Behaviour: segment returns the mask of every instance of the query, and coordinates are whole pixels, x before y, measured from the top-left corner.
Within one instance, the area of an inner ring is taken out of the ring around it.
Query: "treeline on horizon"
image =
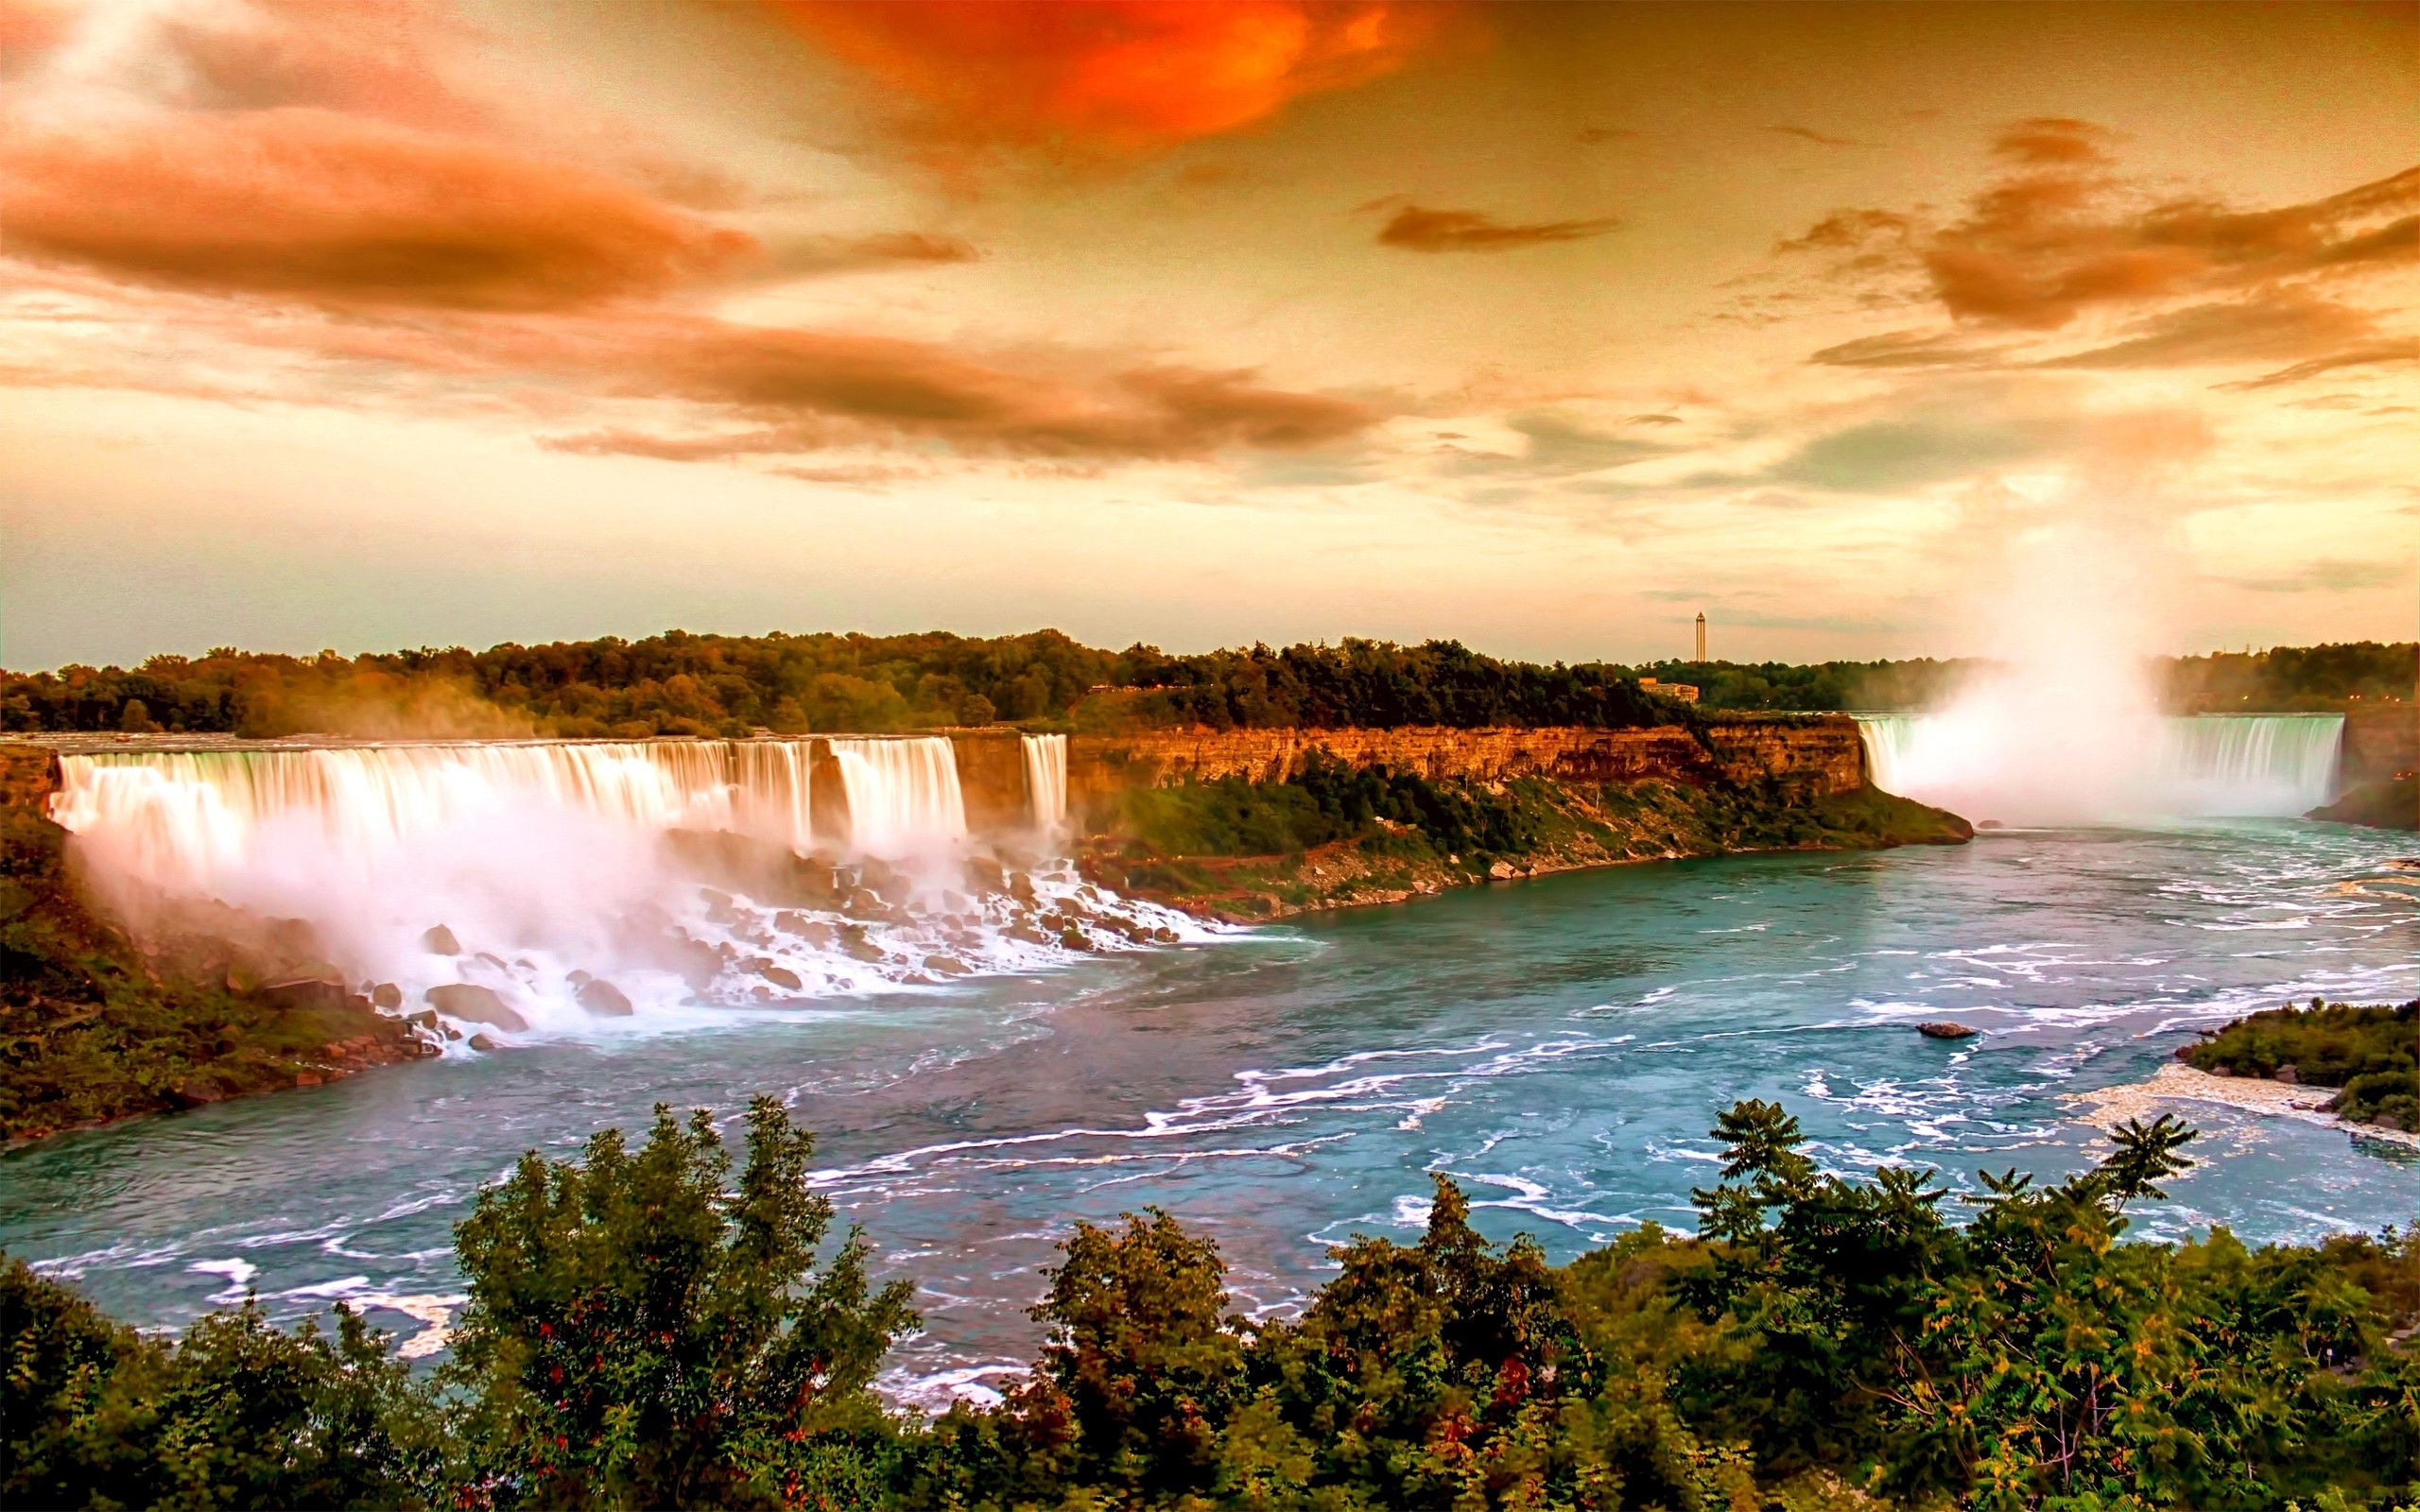
[[[1938,703],[1984,663],[1969,660],[1783,662],[1534,663],[1486,657],[1450,640],[1406,645],[1365,640],[1173,655],[1144,644],[1111,652],[1047,629],[994,639],[926,633],[721,636],[674,630],[645,639],[299,657],[216,647],[199,658],[160,654],[132,668],[71,665],[53,672],[0,673],[0,731],[163,731],[240,735],[648,737],[899,730],[1007,722],[1100,732],[1156,728],[1638,727],[1674,722],[1686,712],[1638,684],[1641,678],[1698,687],[1700,711],[1911,711]],[[2359,643],[2161,660],[2155,672],[2171,713],[2337,710],[2411,697],[2417,645]]]

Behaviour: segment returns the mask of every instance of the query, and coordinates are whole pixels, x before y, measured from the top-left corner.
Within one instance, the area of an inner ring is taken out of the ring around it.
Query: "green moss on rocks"
[[[69,875],[64,831],[29,808],[0,805],[0,1138],[15,1142],[135,1114],[189,1107],[247,1093],[344,1076],[365,1066],[413,1057],[419,1051],[402,1023],[375,1013],[365,999],[328,993],[329,1002],[285,1006],[224,984],[166,971],[81,902]]]

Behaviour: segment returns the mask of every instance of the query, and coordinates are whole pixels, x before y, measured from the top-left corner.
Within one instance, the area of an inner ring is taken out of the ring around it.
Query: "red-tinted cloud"
[[[1398,69],[1440,32],[1449,7],[1377,0],[1325,4],[1318,0],[786,0],[780,11],[823,47],[938,112],[946,127],[980,140],[1126,152],[1145,151],[1251,126],[1305,94],[1352,87]]]
[[[191,112],[64,135],[18,130],[0,154],[0,212],[12,251],[86,264],[122,276],[194,288],[282,295],[338,303],[502,310],[562,309],[664,292],[732,269],[759,251],[752,237],[666,207],[621,182],[562,163],[524,157],[493,146],[305,106],[227,113]]]
[[[1585,239],[1610,232],[1621,224],[1616,217],[1508,225],[1478,212],[1430,210],[1409,204],[1403,206],[1375,237],[1381,245],[1420,252],[1467,251],[1476,252],[1505,251],[1524,247]]]
[[[2209,199],[2157,199],[2116,171],[2108,152],[2109,134],[2086,122],[2043,117],[2008,128],[1994,145],[2003,174],[1972,200],[1962,219],[1926,232],[1913,215],[1884,210],[1849,210],[1827,216],[1804,236],[1782,243],[1782,250],[1853,254],[1841,270],[1867,274],[1911,250],[1936,296],[1958,318],[2033,330],[2061,329],[2084,312],[2244,287],[2271,281],[2358,271],[2413,257],[2420,240],[2420,167],[2321,200],[2248,212]]]

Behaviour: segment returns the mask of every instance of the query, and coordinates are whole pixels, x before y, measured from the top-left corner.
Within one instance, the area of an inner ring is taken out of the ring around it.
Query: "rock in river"
[[[450,984],[428,988],[424,999],[447,1017],[471,1022],[487,1023],[510,1032],[525,1032],[529,1026],[526,1019],[505,1004],[495,991],[488,988],[472,984]]]
[[[1919,1033],[1928,1038],[1943,1040],[1961,1040],[1974,1036],[1979,1032],[1968,1026],[1952,1022],[1938,1021],[1922,1022],[1916,1026]]]
[[[600,978],[592,978],[579,985],[576,998],[580,1006],[593,1016],[607,1017],[626,1017],[633,1015],[633,1007],[627,996],[611,982]]]

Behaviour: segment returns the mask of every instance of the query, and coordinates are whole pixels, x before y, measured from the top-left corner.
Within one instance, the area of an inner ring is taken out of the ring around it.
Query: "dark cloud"
[[[1772,125],[1765,129],[1771,132],[1791,136],[1827,147],[1843,147],[1868,145],[1849,139],[1829,135],[1806,127],[1792,125]]]
[[[1685,423],[1680,417],[1663,413],[1645,413],[1629,417],[1625,423],[1635,425],[1666,426]]]
[[[2298,363],[2256,379],[2221,387],[2239,390],[2255,390],[2295,383],[2325,373],[2357,367],[2403,365],[2420,361],[2420,344],[2410,338],[2401,338],[2353,348]]]
[[[1643,134],[1634,129],[1589,126],[1583,128],[1575,134],[1574,140],[1581,145],[1594,146],[1615,141],[1636,139]]]
[[[901,266],[959,264],[977,260],[981,254],[972,244],[956,237],[919,232],[894,232],[851,237],[815,235],[772,240],[766,261],[767,271],[779,274],[831,274]]]
[[[1952,333],[1894,332],[1856,339],[1819,351],[1806,359],[1813,364],[1855,368],[1971,368],[1990,366],[1999,361],[2008,350],[2004,347],[1977,345]]]
[[[1507,417],[1508,427],[1529,438],[1528,450],[1519,464],[1530,472],[1559,473],[1596,472],[1670,454],[1672,448],[1636,438],[1605,435],[1559,416],[1546,413],[1526,413]]]
[[[1989,421],[1924,417],[1866,422],[1816,438],[1764,473],[1765,479],[1839,491],[1879,492],[1923,487],[2048,455],[2072,439],[2072,427],[2053,421]]]
[[[667,338],[643,337],[624,363],[608,360],[600,370],[634,372],[627,384],[648,383],[656,392],[720,405],[770,425],[817,419],[839,422],[868,436],[934,439],[967,454],[1057,457],[1184,458],[1233,447],[1293,452],[1337,442],[1367,429],[1378,417],[1368,406],[1342,399],[1264,387],[1247,372],[1139,367],[1095,381],[1005,369],[924,343],[816,332],[703,323]]]
[[[2411,563],[2365,558],[2320,558],[2285,572],[2271,575],[2220,578],[2227,586],[2258,592],[2289,593],[2335,592],[2391,586],[2405,580],[2411,573]]]
[[[1620,225],[1616,217],[1507,225],[1478,212],[1431,210],[1406,203],[1377,234],[1379,244],[1420,252],[1494,252],[1544,244],[1576,241],[1605,234]]]
[[[2053,367],[2111,369],[2291,361],[2337,352],[2376,334],[2373,317],[2342,304],[2289,291],[2238,302],[2204,303],[2169,312],[2137,323],[2125,340],[2041,364]]]

